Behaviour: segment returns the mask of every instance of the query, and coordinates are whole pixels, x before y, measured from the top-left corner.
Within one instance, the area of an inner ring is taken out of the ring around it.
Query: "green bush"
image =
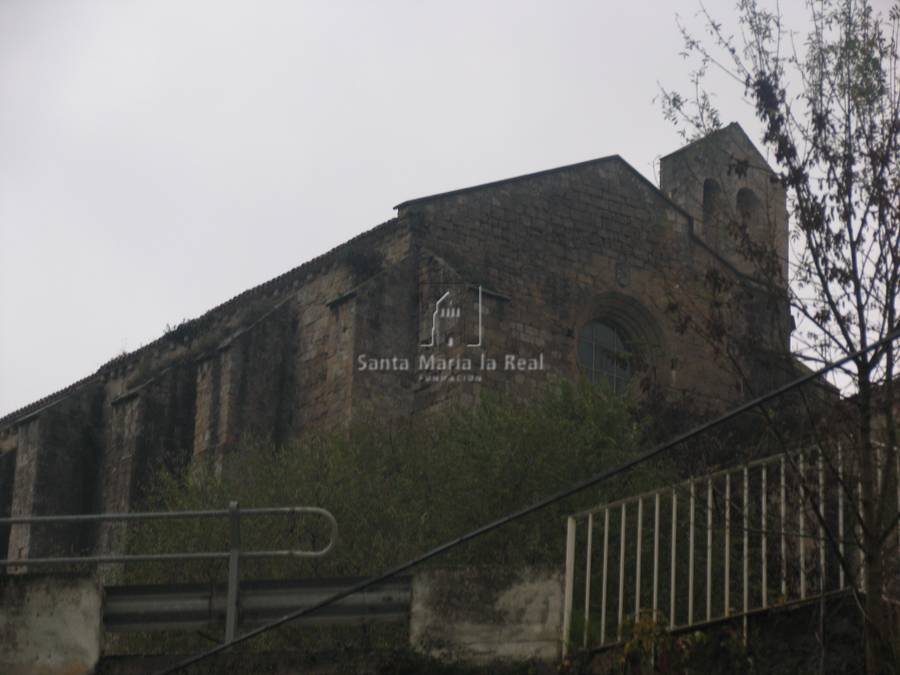
[[[277,449],[247,440],[218,474],[195,466],[185,477],[162,473],[149,491],[150,508],[163,510],[224,508],[234,498],[242,508],[295,505],[320,506],[333,512],[340,526],[339,540],[333,552],[322,559],[245,561],[242,565],[241,578],[299,578],[373,575],[593,474],[634,457],[644,429],[629,402],[587,382],[552,384],[537,400],[523,401],[485,393],[477,405],[452,407],[429,414],[387,422],[363,416],[342,432],[309,433]],[[672,473],[663,466],[644,467],[557,504],[436,559],[438,566],[471,564],[563,566],[566,515],[572,511],[668,482]],[[132,529],[129,540],[130,552],[227,550],[227,522],[205,521],[154,521]],[[242,522],[242,548],[251,549],[322,547],[328,536],[321,520],[262,517]],[[129,582],[191,581],[221,583],[225,578],[225,562],[180,564],[174,574],[172,565],[138,565],[128,572]]]

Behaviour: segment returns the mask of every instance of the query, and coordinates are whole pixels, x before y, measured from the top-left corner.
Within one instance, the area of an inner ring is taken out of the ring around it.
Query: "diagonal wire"
[[[233,641],[222,644],[195,655],[156,673],[155,675],[170,675],[268,631],[315,612],[340,600],[409,570],[429,560],[513,522],[634,468],[671,450],[680,444],[811,381],[815,380],[847,363],[863,356],[868,352],[885,346],[900,337],[900,328],[860,350],[850,353],[818,370],[796,379],[769,393],[751,400],[712,420],[698,426],[612,469],[599,473],[525,507],[475,529],[457,538],[440,545],[413,559],[400,564],[379,575],[370,577],[309,606],[290,613],[276,620],[236,637]]]

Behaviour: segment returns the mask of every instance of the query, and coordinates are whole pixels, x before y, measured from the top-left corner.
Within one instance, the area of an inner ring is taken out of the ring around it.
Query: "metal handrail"
[[[75,514],[48,516],[14,516],[0,519],[0,525],[68,524],[121,521],[176,520],[196,518],[219,518],[232,517],[234,511],[230,508],[217,510],[197,510],[166,512],[150,512]],[[41,565],[87,563],[100,564],[111,564],[128,562],[179,561],[191,560],[228,559],[231,555],[230,551],[212,552],[118,555],[72,556],[65,557],[0,559],[0,565]],[[335,517],[328,511],[318,507],[281,507],[238,509],[237,502],[232,502],[239,518],[245,516],[287,515],[313,514],[324,517],[331,528],[331,537],[326,547],[317,550],[287,549],[256,551],[240,551],[240,557],[246,559],[289,557],[296,558],[322,557],[330,552],[337,540],[338,526]]]
[[[227,510],[81,514],[49,516],[14,516],[0,519],[0,525],[71,524],[97,522],[163,520],[201,518],[228,518],[230,522],[229,551],[211,552],[121,555],[67,556],[40,558],[2,559],[0,565],[22,567],[33,565],[52,565],[85,563],[102,564],[133,562],[204,560],[228,559],[229,563],[226,605],[226,621],[225,642],[231,642],[235,638],[238,620],[239,563],[241,559],[278,558],[317,558],[328,554],[336,543],[338,535],[337,521],[329,511],[318,507],[280,507],[240,509],[237,501],[231,501]],[[311,514],[323,517],[331,527],[330,540],[324,548],[314,550],[286,549],[255,551],[242,551],[240,544],[240,520],[242,516],[295,515]]]

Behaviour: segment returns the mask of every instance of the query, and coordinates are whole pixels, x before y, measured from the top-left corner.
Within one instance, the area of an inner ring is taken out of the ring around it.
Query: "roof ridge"
[[[619,161],[636,177],[643,183],[650,188],[671,207],[692,221],[692,217],[688,212],[675,202],[656,185],[639,171],[620,155],[616,153],[593,159],[555,167],[545,170],[519,175],[435,194],[425,196],[405,201],[393,207],[399,209],[417,203],[429,200],[447,197],[487,188],[495,187],[502,184],[540,177],[569,170],[610,161]]]
[[[394,206],[394,209],[404,208],[412,204],[434,199],[441,198],[497,186],[506,183],[516,182],[539,177],[603,162],[617,158],[622,159],[617,153],[592,159],[555,167],[496,180],[441,192],[410,199]]]

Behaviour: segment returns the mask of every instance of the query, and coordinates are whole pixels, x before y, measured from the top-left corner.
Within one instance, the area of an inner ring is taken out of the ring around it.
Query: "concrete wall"
[[[561,571],[528,569],[516,571],[500,568],[462,568],[418,572],[414,575],[410,619],[410,642],[413,647],[431,654],[474,663],[485,663],[495,660],[536,660],[551,662],[559,660],[563,599],[563,576]]]
[[[425,570],[413,576],[410,612],[410,645],[435,657],[474,663],[485,663],[497,660],[537,660],[553,664],[559,659],[563,595],[562,571],[530,569],[514,571],[499,567]],[[0,578],[0,673],[7,675],[78,675],[91,673],[99,660],[103,641],[103,591],[96,580],[85,576],[28,574]]]
[[[40,576],[29,575],[0,578],[0,671],[6,675],[79,675],[93,672],[100,655],[102,632],[102,592],[96,582],[86,577]]]

